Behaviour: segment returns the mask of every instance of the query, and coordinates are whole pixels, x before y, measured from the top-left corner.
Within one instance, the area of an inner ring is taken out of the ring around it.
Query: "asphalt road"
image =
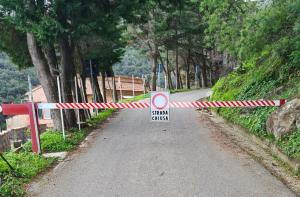
[[[246,154],[220,145],[220,140],[215,140],[208,124],[202,122],[197,111],[190,109],[171,109],[170,123],[151,123],[149,110],[123,110],[101,129],[97,133],[85,149],[83,148],[69,159],[36,182],[30,188],[30,196],[63,196],[74,197],[81,196],[114,197],[212,197],[237,197],[256,196],[284,197],[295,196],[286,186],[274,177],[259,164]],[[201,90],[176,94],[171,96],[172,101],[191,101],[207,95],[209,90]]]

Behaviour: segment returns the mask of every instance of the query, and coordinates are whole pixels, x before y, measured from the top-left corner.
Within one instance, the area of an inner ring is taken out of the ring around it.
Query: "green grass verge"
[[[104,110],[98,113],[99,114],[93,117],[89,120],[87,120],[87,123],[89,127],[91,127],[95,126],[100,123],[107,119],[110,115],[111,116],[114,111],[117,111],[114,109],[108,109]]]
[[[66,139],[65,141],[63,138],[62,132],[55,131],[49,130],[40,135],[41,145],[41,149],[43,153],[56,152],[69,151],[73,149],[86,137],[87,133],[87,129],[82,129],[81,131],[75,130],[71,132],[67,132]],[[32,147],[32,146],[31,142],[27,142],[23,147],[26,151],[30,152]]]
[[[141,100],[148,98],[150,98],[150,93],[146,93],[145,95],[143,94],[133,97],[135,98],[123,99],[123,103],[135,102]]]
[[[297,130],[297,131],[288,136],[286,136],[277,142],[278,147],[287,155],[291,158],[294,159],[300,159],[300,129]]]
[[[171,89],[170,92],[171,94],[183,92],[187,92],[190,91],[198,89],[196,88],[192,88],[190,89],[184,88],[182,89]]]
[[[13,197],[23,196],[25,193],[23,188],[23,184],[28,182],[39,173],[45,170],[55,162],[56,158],[45,158],[41,156],[28,152],[14,153],[10,152],[8,153],[4,153],[4,156],[8,161],[14,168],[17,173],[18,178],[12,174],[6,163],[2,160],[0,160],[0,179],[1,177],[0,196],[2,197],[6,197],[15,196]]]

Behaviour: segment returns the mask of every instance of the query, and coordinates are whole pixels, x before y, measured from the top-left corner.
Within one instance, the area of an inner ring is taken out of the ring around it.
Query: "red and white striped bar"
[[[186,102],[170,102],[170,107],[175,108],[216,108],[225,107],[229,108],[244,107],[265,107],[280,106],[284,104],[285,102],[285,100],[250,100],[248,101],[206,101]]]
[[[279,106],[283,105],[287,101],[283,100],[251,100],[249,101],[206,101],[184,102],[170,102],[170,107],[173,108],[215,108],[226,107],[230,108],[243,107],[268,107]],[[130,103],[42,103],[38,104],[38,109],[140,109],[149,108],[150,104],[146,102],[134,102]]]

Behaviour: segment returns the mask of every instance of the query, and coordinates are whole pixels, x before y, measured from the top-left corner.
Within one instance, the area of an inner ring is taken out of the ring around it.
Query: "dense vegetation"
[[[145,53],[145,51],[143,51],[134,47],[127,47],[123,56],[120,62],[117,63],[113,65],[114,73],[117,75],[122,75],[129,76],[133,75],[135,76],[142,77],[142,75],[150,75],[150,70],[151,72],[149,58]]]
[[[208,20],[209,27],[207,33],[209,39],[222,50],[234,55],[240,65],[238,69],[220,80],[217,83],[213,88],[212,100],[236,100],[259,99],[292,99],[300,95],[300,35],[300,1],[289,0],[285,1],[276,0],[263,4],[257,4],[241,1],[239,7],[227,15],[226,19],[219,14],[227,10],[226,2],[220,3],[220,7],[205,0],[201,6],[207,6],[209,11],[205,15]],[[266,137],[272,140],[274,137],[266,132],[266,120],[276,108],[257,108],[255,109],[219,109],[218,112],[228,119],[248,129],[253,133],[261,137]],[[300,136],[300,132],[297,130],[294,134],[277,142],[283,151],[292,157],[300,155],[299,144],[295,143]],[[218,26],[218,24],[224,24],[224,28]]]
[[[38,81],[35,72],[33,68],[20,70],[17,66],[11,63],[10,62],[8,57],[3,54],[1,55],[0,53],[0,85],[1,83],[0,90],[0,103],[5,102],[20,102],[24,95],[28,90],[28,74],[31,78],[31,79],[33,86],[37,85]]]

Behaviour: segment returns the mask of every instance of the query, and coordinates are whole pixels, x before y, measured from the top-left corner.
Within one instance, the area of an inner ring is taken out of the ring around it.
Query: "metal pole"
[[[75,75],[75,81],[74,79],[75,83],[75,92],[76,102],[78,103],[79,102],[78,95],[77,81],[77,77]],[[75,110],[77,111],[77,122],[79,130],[81,130],[80,114],[80,113],[79,109]]]
[[[64,110],[60,109],[61,120],[61,124],[62,128],[63,137],[64,141],[66,138],[65,133],[64,120],[63,111]],[[61,77],[57,76],[57,83],[58,89],[59,99],[59,103],[62,103],[61,90],[60,82],[60,78]]]
[[[37,117],[36,113],[35,106],[33,98],[32,89],[31,79],[29,75],[28,75],[29,91],[30,94],[29,95],[30,98],[28,99],[31,101],[32,109],[34,124],[34,126],[36,133],[35,131],[36,137],[38,151],[38,154],[41,154],[40,140],[39,136],[39,132],[37,122]]]
[[[134,79],[134,75],[132,75],[132,79],[133,89],[133,99],[135,96],[135,88]]]
[[[161,86],[160,82],[161,82],[160,76],[161,68],[161,64],[158,64],[158,82],[159,90],[161,90]]]

